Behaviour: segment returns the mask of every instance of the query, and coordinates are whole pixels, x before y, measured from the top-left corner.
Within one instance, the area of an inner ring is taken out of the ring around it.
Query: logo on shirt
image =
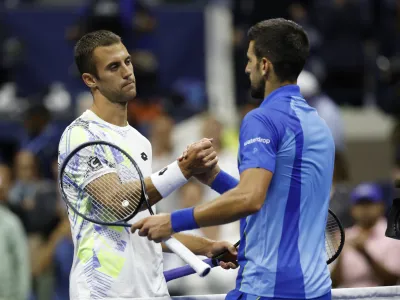
[[[96,171],[100,169],[102,166],[100,160],[96,157],[90,157],[89,162],[88,160],[88,164],[90,168],[92,171]]]
[[[258,142],[266,144],[269,144],[271,142],[270,139],[266,139],[259,137],[251,139],[250,139],[244,142],[244,146]]]
[[[149,160],[148,159],[148,157],[146,153],[142,152],[141,154],[141,158],[145,161]]]

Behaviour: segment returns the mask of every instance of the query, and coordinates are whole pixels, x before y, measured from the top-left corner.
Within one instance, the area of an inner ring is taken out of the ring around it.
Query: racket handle
[[[196,273],[196,272],[191,266],[187,265],[182,267],[181,267],[170,270],[164,272],[164,276],[167,282],[173,280],[186,276]],[[214,264],[212,259],[210,258],[206,259],[202,261],[207,264],[212,268],[218,266]]]
[[[176,239],[172,237],[169,238],[165,240],[164,241],[164,242],[168,248],[176,254],[184,261],[201,277],[207,276],[211,269],[210,265],[207,264],[201,260],[192,252],[189,249]]]

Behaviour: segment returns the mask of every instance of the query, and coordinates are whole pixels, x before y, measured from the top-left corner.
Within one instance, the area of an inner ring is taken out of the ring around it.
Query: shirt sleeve
[[[241,126],[239,140],[240,144],[239,159],[239,172],[241,173],[247,169],[252,168],[262,168],[271,172],[275,172],[276,157],[280,142],[280,135],[272,117],[266,112],[258,110],[252,110],[244,119]]]

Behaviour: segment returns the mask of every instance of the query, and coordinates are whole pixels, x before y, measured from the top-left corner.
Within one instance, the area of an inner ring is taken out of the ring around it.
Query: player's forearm
[[[196,255],[202,255],[207,256],[208,253],[210,253],[212,245],[213,245],[214,241],[206,238],[188,234],[177,233],[172,236],[178,240]],[[168,253],[172,252],[163,242],[162,246],[164,252],[168,252]]]
[[[239,188],[236,188],[229,191],[213,201],[197,206],[194,210],[194,217],[198,226],[201,227],[220,225],[233,222],[256,212],[262,207],[253,200],[253,196],[250,192],[244,191]]]
[[[175,233],[200,227],[204,227],[215,226],[233,222],[247,216],[257,212],[262,208],[266,197],[267,187],[260,185],[248,184],[252,179],[242,179],[237,187],[225,193],[213,201],[195,207],[183,209],[176,211],[171,214],[171,225],[172,229]]]
[[[154,205],[160,201],[163,197],[154,185],[150,177],[146,177],[148,178],[145,178],[145,182],[146,192],[149,198],[149,203],[151,206]]]

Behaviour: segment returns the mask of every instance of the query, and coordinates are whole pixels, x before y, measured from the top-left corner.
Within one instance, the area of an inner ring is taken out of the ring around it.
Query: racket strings
[[[67,198],[69,204],[78,212],[96,222],[113,223],[127,219],[137,211],[142,201],[142,186],[139,174],[134,163],[122,152],[110,145],[98,144],[92,144],[81,149],[70,158],[67,163],[61,178],[64,184],[63,191],[68,186],[68,194],[72,196]]]
[[[340,246],[342,242],[341,229],[336,219],[329,213],[326,227],[325,232],[326,236],[325,243],[326,252],[329,260],[336,255],[339,250]]]

